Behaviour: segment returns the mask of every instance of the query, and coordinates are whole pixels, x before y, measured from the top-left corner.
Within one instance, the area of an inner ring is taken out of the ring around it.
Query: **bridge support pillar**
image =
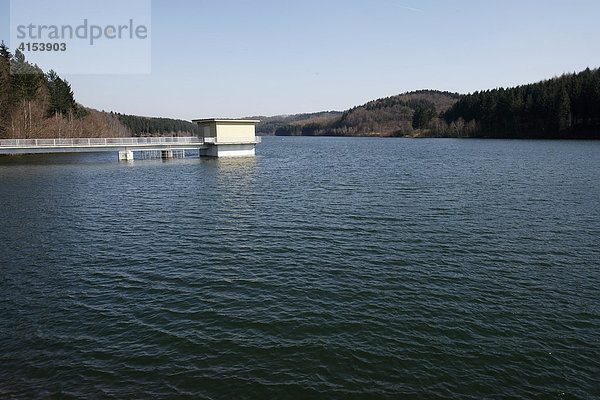
[[[119,151],[119,161],[133,161],[134,158],[133,151],[129,150],[124,150],[126,151]]]
[[[171,150],[162,150],[161,153],[161,158],[164,159],[169,159],[173,158],[173,151]]]

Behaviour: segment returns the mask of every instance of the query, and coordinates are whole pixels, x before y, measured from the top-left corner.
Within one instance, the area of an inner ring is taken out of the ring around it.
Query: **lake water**
[[[195,159],[117,163],[115,154],[0,157],[0,398],[170,398],[245,399],[292,398],[377,399],[496,398],[585,399],[600,398],[600,142],[345,138],[268,138],[257,146],[257,157],[249,159]]]

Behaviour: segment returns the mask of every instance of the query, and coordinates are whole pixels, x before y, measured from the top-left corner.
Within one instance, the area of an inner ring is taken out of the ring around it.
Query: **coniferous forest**
[[[130,130],[133,136],[157,136],[174,134],[191,135],[197,135],[198,131],[198,125],[192,122],[176,119],[145,117],[129,115],[111,112],[111,115],[115,115],[122,124]]]
[[[454,130],[460,132],[461,136],[472,137],[517,138],[539,138],[564,139],[579,138],[600,139],[600,69],[588,70],[575,74],[570,74],[541,82],[507,89],[503,88],[479,92],[464,96],[442,115],[446,123],[454,126]]]

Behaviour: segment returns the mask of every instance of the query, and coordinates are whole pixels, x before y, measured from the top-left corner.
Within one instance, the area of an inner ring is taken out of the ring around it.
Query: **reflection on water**
[[[251,191],[256,182],[258,171],[258,160],[254,157],[244,157],[242,158],[228,158],[214,159],[208,162],[213,162],[216,169],[217,184],[224,190],[233,190],[239,194],[242,190],[249,190]]]

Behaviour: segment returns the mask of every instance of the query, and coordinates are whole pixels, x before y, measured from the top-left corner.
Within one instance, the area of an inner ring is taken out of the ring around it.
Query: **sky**
[[[420,89],[434,89],[462,93],[534,82],[571,72],[600,67],[600,0],[506,0],[502,1],[442,0],[331,0],[277,1],[265,0],[243,1],[225,0],[213,1],[151,0],[150,53],[148,68],[139,68],[140,73],[86,73],[84,60],[75,61],[85,71],[73,73],[39,62],[44,71],[52,68],[71,83],[77,101],[87,107],[130,114],[185,119],[290,114],[328,110],[344,110],[371,100]],[[10,0],[0,0],[0,36],[13,51],[20,43],[11,43]],[[125,52],[108,57],[101,62],[126,69],[140,59],[136,52]],[[116,17],[127,18],[136,10],[109,9]],[[80,10],[62,16],[80,22]],[[40,7],[54,2],[39,0]],[[98,46],[96,55],[103,54]]]

